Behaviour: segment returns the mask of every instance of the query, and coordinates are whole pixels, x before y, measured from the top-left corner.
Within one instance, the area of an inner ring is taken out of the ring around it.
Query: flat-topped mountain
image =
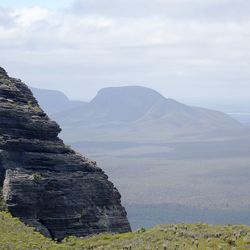
[[[89,104],[86,108],[86,113],[83,112],[82,114],[88,114],[90,119],[94,117],[98,118],[99,116],[100,121],[107,122],[117,121],[118,122],[131,122],[136,120],[141,117],[153,106],[160,101],[165,98],[155,91],[151,89],[146,88],[137,86],[132,86],[130,87],[115,87],[105,88],[100,90],[97,95]],[[84,120],[86,118],[83,116]]]
[[[76,153],[68,147],[58,138],[58,134],[61,130],[58,124],[50,119],[40,107],[29,88],[19,80],[9,77],[4,69],[0,68],[0,182],[0,186],[3,191],[4,199],[11,214],[19,218],[24,222],[35,227],[46,236],[61,239],[69,235],[84,236],[91,234],[103,232],[129,232],[130,228],[125,209],[121,206],[120,195],[118,191],[108,179],[104,172],[92,161]]]
[[[101,89],[98,93],[96,97],[87,104],[76,107],[64,112],[54,115],[54,117],[58,119],[68,123],[72,123],[75,121],[84,121],[88,120],[90,122],[131,122],[136,120],[141,117],[154,105],[165,98],[158,93],[150,89],[137,86],[133,86],[131,87],[112,87]]]

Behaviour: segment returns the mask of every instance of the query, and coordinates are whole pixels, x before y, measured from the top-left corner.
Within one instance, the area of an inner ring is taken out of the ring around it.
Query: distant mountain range
[[[134,86],[135,87],[115,87],[105,88],[100,90],[95,98],[86,105],[82,105],[80,106],[65,112],[57,114],[55,117],[60,121],[72,123],[76,122],[85,123],[114,123],[112,122],[125,123],[133,122],[144,116],[155,104],[164,99],[165,98],[155,91],[147,88]]]
[[[55,119],[61,124],[64,130],[63,136],[67,141],[86,140],[144,140],[159,140],[169,138],[210,135],[212,133],[221,133],[228,131],[240,129],[242,125],[228,115],[217,111],[196,107],[187,106],[172,99],[166,98],[157,92],[148,88],[137,86],[129,86],[125,87],[112,87],[101,89],[93,100],[87,103],[71,101],[61,92],[48,90],[32,89],[41,106]]]

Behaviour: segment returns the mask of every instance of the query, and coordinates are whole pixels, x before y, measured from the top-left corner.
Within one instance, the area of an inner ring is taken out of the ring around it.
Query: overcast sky
[[[108,86],[141,85],[153,88],[167,97],[175,98],[182,101],[219,99],[224,100],[250,100],[250,0],[84,0],[80,1],[68,0],[0,0],[0,65],[6,68],[10,75],[20,78],[29,85],[36,87],[63,90],[71,99],[91,99],[100,88]]]

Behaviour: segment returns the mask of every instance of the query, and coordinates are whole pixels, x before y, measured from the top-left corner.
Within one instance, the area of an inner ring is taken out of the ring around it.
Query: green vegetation
[[[42,180],[42,175],[41,174],[36,172],[37,173],[33,173],[32,176],[33,180],[38,183]]]
[[[36,113],[38,113],[42,111],[40,107],[35,103],[32,103],[30,100],[27,105],[24,105],[25,107],[32,111]]]
[[[7,208],[4,200],[2,194],[2,189],[0,189],[0,211],[7,211]]]
[[[143,229],[133,233],[117,234],[118,235],[104,234],[98,235],[87,238],[83,238],[69,237],[62,242],[58,243],[46,238],[32,228],[26,226],[17,219],[12,217],[9,213],[4,212],[0,212],[0,249],[21,250],[45,249],[58,250],[95,250],[108,250],[113,249],[130,250],[141,250],[150,249],[154,250],[175,249],[185,249],[189,250],[196,249],[212,249],[210,250],[222,249],[226,250],[237,249],[241,250],[250,248],[250,227],[242,225],[235,226],[231,225],[225,226],[211,226],[201,223],[192,225],[188,224],[170,225],[161,225],[151,229]]]
[[[10,80],[7,76],[3,75],[0,74],[0,82],[8,86],[12,85],[11,84],[11,81]]]
[[[4,212],[0,212],[0,250],[25,250],[30,249],[28,250],[39,249],[55,249],[56,244],[51,240],[44,237],[39,233],[34,231],[34,229],[26,226],[17,219],[12,217],[9,213]]]

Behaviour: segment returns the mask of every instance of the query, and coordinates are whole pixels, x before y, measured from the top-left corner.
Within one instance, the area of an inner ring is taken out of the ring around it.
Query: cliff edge
[[[27,224],[33,226],[45,235],[58,240],[70,235],[83,236],[104,232],[126,232],[131,231],[125,209],[121,206],[120,194],[102,170],[96,166],[96,163],[76,153],[64,144],[57,136],[61,130],[57,123],[51,120],[39,106],[30,89],[20,80],[9,77],[4,69],[0,67],[0,187],[9,210],[13,216],[18,217]]]

